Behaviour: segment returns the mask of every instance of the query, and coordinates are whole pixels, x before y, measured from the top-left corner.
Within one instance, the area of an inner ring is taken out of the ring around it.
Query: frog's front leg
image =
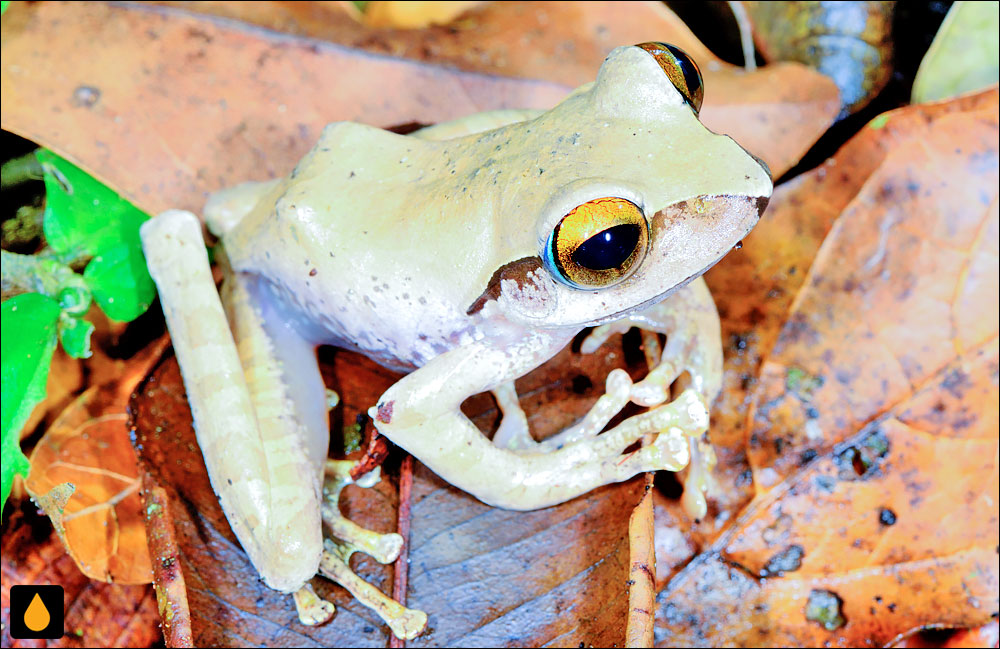
[[[723,365],[719,319],[714,302],[703,279],[699,277],[661,302],[621,320],[595,328],[581,346],[581,352],[592,353],[614,333],[623,333],[634,327],[666,335],[666,342],[658,363],[654,363],[648,376],[633,387],[632,399],[644,405],[654,405],[667,399],[669,386],[685,371],[690,378],[689,384],[709,406],[721,390]],[[712,475],[716,459],[714,451],[706,439],[693,437],[689,440],[691,462],[684,480],[685,487],[682,502],[686,512],[696,519],[703,518],[707,510],[705,494],[716,487]]]
[[[673,402],[632,417],[607,432],[568,443],[557,449],[516,451],[499,447],[482,435],[460,409],[461,402],[471,394],[493,389],[535,367],[570,340],[573,334],[538,331],[480,341],[443,353],[392,386],[370,412],[379,431],[413,454],[444,479],[487,503],[511,509],[534,509],[563,502],[606,484],[625,480],[639,472],[659,469],[678,470],[687,464],[689,456],[687,436],[703,434],[709,420],[701,398],[693,390],[685,391]],[[628,455],[622,455],[628,447],[648,433],[658,433],[653,443]]]

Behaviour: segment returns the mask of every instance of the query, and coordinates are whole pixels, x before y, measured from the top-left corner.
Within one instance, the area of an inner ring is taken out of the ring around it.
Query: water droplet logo
[[[35,632],[39,632],[45,629],[49,625],[51,618],[49,611],[45,606],[39,594],[36,592],[24,614],[24,622],[26,627]]]
[[[12,585],[10,591],[9,628],[11,637],[17,639],[58,639],[64,635],[64,592],[62,587],[57,585]]]

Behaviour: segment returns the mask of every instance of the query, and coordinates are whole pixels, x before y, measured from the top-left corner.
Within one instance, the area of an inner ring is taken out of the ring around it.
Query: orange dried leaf
[[[771,209],[747,243],[772,259],[752,266],[759,279],[744,280],[757,287],[739,298],[739,268],[719,267],[723,290],[715,293],[725,323],[750,323],[751,353],[728,361],[759,380],[743,381],[751,409],[723,411],[720,431],[730,472],[740,467],[738,436],[743,431],[756,495],[735,518],[659,595],[658,639],[661,644],[818,645],[829,643],[886,644],[922,626],[979,626],[998,611],[998,426],[998,210],[997,91],[943,104],[902,109],[876,119],[827,164],[776,192]],[[819,251],[806,277],[800,264]]]
[[[394,27],[406,29],[425,27],[434,24],[446,24],[467,11],[484,3],[476,0],[438,1],[425,0],[404,2],[388,0],[374,0],[366,3],[361,19],[367,24],[374,27]]]
[[[702,112],[703,123],[716,132],[728,134],[767,162],[776,178],[792,167],[829,126],[841,108],[836,84],[825,76],[797,63],[778,64],[749,73],[716,58],[672,11],[661,2],[513,2],[491,3],[469,12],[450,25],[418,30],[360,27],[340,12],[311,5],[298,6],[277,2],[231,3],[200,3],[178,2],[172,4],[320,38],[368,51],[451,65],[463,70],[550,81],[571,88],[592,81],[603,60],[614,47],[651,41],[667,41],[682,48],[697,61],[705,78],[705,105]]]
[[[557,103],[569,90],[558,84],[491,77],[378,56],[312,40],[295,39],[160,6],[54,3],[12,5],[1,23],[3,64],[0,74],[3,127],[64,154],[151,214],[175,207],[200,211],[208,192],[249,180],[262,180],[286,174],[316,142],[323,127],[332,121],[349,120],[381,126],[445,121],[480,111],[505,108],[547,108]]]
[[[24,486],[50,516],[67,549],[82,571],[91,578],[126,584],[150,583],[152,575],[146,541],[135,456],[130,444],[124,403],[115,400],[116,389],[94,386],[86,391],[66,409],[47,431],[31,455],[31,471]]]

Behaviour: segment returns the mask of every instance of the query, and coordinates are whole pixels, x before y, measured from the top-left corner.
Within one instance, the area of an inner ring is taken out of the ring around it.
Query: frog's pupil
[[[596,271],[607,270],[620,267],[633,253],[638,243],[641,234],[640,227],[635,224],[621,224],[602,231],[583,242],[572,254],[573,261],[581,267]]]
[[[688,55],[680,49],[668,44],[664,44],[665,48],[674,56],[683,75],[690,95],[693,97],[698,89],[702,84],[700,73],[695,65]]]

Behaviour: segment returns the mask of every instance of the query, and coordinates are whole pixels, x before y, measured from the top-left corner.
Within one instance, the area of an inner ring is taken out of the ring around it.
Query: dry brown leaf
[[[660,2],[493,2],[467,14],[451,25],[419,30],[360,28],[336,9],[276,2],[232,3],[223,2],[169,3],[291,32],[308,35],[371,51],[423,61],[450,64],[464,70],[549,81],[573,87],[592,81],[603,60],[614,47],[650,41],[666,41],[681,47],[698,62],[705,78],[705,103],[700,117],[713,131],[729,135],[767,162],[776,178],[793,166],[833,121],[840,107],[837,87],[829,78],[796,63],[778,64],[749,73],[719,60],[702,44],[673,12]]]
[[[151,214],[175,207],[200,211],[209,192],[248,180],[261,180],[287,174],[316,141],[324,125],[341,119],[382,126],[444,121],[480,111],[505,108],[547,108],[558,102],[569,90],[559,84],[497,78],[372,55],[313,40],[296,39],[237,24],[160,7],[53,2],[12,4],[2,20],[2,65],[0,73],[3,128],[43,144],[79,164]]]
[[[878,118],[824,166],[776,192],[771,209],[743,249],[771,258],[754,264],[748,279],[737,265],[722,265],[709,277],[726,328],[744,327],[727,366],[742,369],[742,394],[753,398],[733,406],[741,391],[728,390],[712,431],[723,443],[723,464],[733,476],[741,465],[739,435],[749,435],[749,472],[757,494],[727,528],[725,519],[737,512],[724,500],[712,532],[701,534],[708,547],[659,594],[658,644],[749,644],[814,645],[830,642],[884,644],[923,625],[972,626],[986,623],[998,608],[997,508],[998,350],[997,92],[942,104],[902,109]],[[828,629],[806,615],[809,598],[833,604]],[[808,276],[803,266],[819,248]],[[748,416],[752,431],[738,424]]]
[[[151,586],[108,584],[90,579],[80,572],[54,532],[50,520],[24,500],[21,505],[6,508],[1,547],[2,588],[0,592],[0,620],[2,627],[0,638],[3,647],[105,647],[120,646],[145,647],[156,646],[161,640],[156,600]],[[45,641],[12,639],[9,635],[10,586],[21,584],[58,584],[64,588],[66,605],[65,618],[66,634],[60,640]]]
[[[643,489],[641,480],[602,489],[565,505],[536,512],[511,512],[487,507],[418,466],[413,484],[409,605],[430,614],[429,631],[410,646],[461,644],[621,643],[626,631],[628,556],[627,520]],[[385,628],[374,614],[331,583],[319,578],[312,580],[318,593],[334,602],[338,611],[332,623],[313,629],[296,624],[292,599],[263,586],[232,534],[211,489],[191,426],[190,416],[176,364],[171,357],[152,374],[133,400],[135,441],[147,479],[167,492],[176,543],[176,552],[153,536],[149,537],[155,562],[175,558],[186,583],[194,645],[309,643],[383,645],[388,639]],[[558,358],[517,382],[522,401],[535,431],[552,433],[585,413],[610,369],[625,362],[610,342],[605,352],[583,357],[566,349]],[[331,424],[334,431],[353,423],[398,376],[355,354],[321,354],[324,378],[342,397]],[[373,490],[347,489],[341,509],[359,524],[381,531],[393,530],[396,520],[395,488],[384,480]],[[360,574],[385,592],[391,592],[391,568],[357,555],[354,564]],[[464,409],[482,428],[491,429],[498,415],[492,398],[482,395],[468,399]],[[639,358],[632,370],[642,369]]]
[[[148,371],[151,361],[159,356],[167,341],[163,337],[126,364],[122,373],[114,382],[89,388],[69,405],[46,431],[31,453],[31,470],[24,487],[50,517],[58,535],[83,573],[94,579],[125,584],[148,584],[152,576],[143,520],[139,477],[127,426],[126,404],[133,387]]]

